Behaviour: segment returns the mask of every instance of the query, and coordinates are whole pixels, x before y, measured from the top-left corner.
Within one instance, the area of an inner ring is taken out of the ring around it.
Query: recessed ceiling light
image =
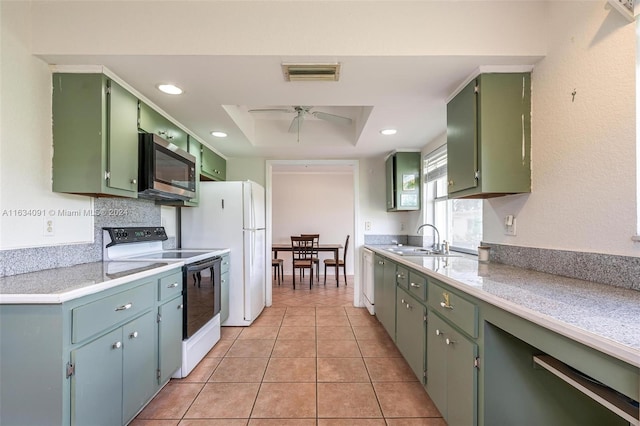
[[[173,95],[178,95],[183,93],[182,89],[172,84],[159,84],[157,87],[159,90],[165,93]]]
[[[381,134],[386,136],[391,135],[393,135],[397,133],[397,131],[398,130],[389,128],[390,129],[384,129],[380,130],[380,132]]]
[[[218,138],[224,138],[228,136],[227,133],[220,131],[213,131],[212,130],[211,135]]]

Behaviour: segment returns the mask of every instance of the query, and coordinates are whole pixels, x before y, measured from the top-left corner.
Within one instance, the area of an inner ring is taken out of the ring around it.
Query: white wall
[[[604,2],[548,2],[549,20],[547,31],[549,38],[549,49],[546,57],[535,66],[532,76],[532,193],[527,195],[518,195],[492,199],[486,202],[483,216],[485,241],[512,245],[636,256],[640,256],[640,243],[631,241],[637,230],[636,141],[635,87],[636,49],[635,25],[604,5]],[[514,214],[517,219],[517,236],[504,236],[502,224],[506,214]],[[575,89],[575,101],[571,96]]]
[[[27,2],[4,2],[0,3],[1,15],[1,45],[2,61],[0,65],[0,180],[1,184],[0,201],[0,249],[55,245],[93,241],[93,216],[84,216],[84,211],[90,211],[93,205],[90,197],[57,194],[51,191],[52,139],[51,116],[51,76],[47,64],[31,55],[31,5]],[[44,218],[54,218],[54,236],[44,236]],[[81,216],[65,216],[61,214],[63,210],[81,212]]]
[[[350,246],[347,253],[347,275],[354,275],[354,235],[353,228],[354,206],[353,173],[299,173],[274,171],[272,175],[272,242],[290,244],[290,236],[305,233],[320,233],[320,243],[339,243],[344,245],[346,236],[350,235]],[[279,253],[279,258],[284,258],[285,274],[291,274],[291,253]],[[331,253],[320,253],[320,274],[323,274],[322,259],[332,257]]]

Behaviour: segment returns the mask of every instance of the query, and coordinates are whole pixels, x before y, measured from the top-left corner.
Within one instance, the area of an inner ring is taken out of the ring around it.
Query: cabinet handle
[[[183,309],[183,304],[181,304],[177,306],[178,311],[179,310]]]
[[[453,180],[449,180],[448,183],[449,186],[453,186],[454,185],[454,181]]]
[[[119,341],[115,342],[112,346],[112,349],[120,349],[122,347],[122,343]]]
[[[380,265],[384,265],[384,262],[382,261],[378,261],[379,266]]]
[[[166,138],[169,140],[173,140],[174,139],[174,135],[170,135]]]
[[[131,179],[131,184],[137,184],[137,179]]]
[[[398,274],[397,273],[397,278],[405,278],[405,275],[402,273]]]
[[[445,341],[447,345],[451,345],[455,343],[455,341],[451,340],[448,338],[446,338]]]
[[[221,283],[226,283],[226,280],[225,279],[221,279]]]
[[[408,310],[412,310],[414,308],[408,303],[407,302],[406,307]]]
[[[438,336],[444,335],[444,332],[443,332],[438,329],[436,329],[435,334]]]
[[[178,287],[178,283],[176,282],[174,283],[173,283],[167,286],[167,288],[174,288]]]
[[[453,306],[444,302],[440,302],[440,306],[443,308],[453,310]]]
[[[422,287],[418,284],[411,282],[410,285],[411,287],[415,288],[419,288]]]
[[[166,133],[166,131],[161,130],[157,132],[159,133],[157,134],[161,135],[165,135]]]
[[[129,337],[130,339],[134,339],[138,337],[138,333],[139,332],[135,331],[131,333],[130,333]]]
[[[127,303],[127,304],[120,306],[116,308],[115,307],[115,311],[119,311],[126,310],[130,309],[132,307],[132,303]]]

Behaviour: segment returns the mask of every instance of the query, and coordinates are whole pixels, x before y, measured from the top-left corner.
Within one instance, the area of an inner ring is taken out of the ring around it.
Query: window
[[[448,241],[451,249],[460,251],[476,253],[482,238],[482,200],[472,199],[447,199],[447,159],[446,144],[426,156],[424,162],[424,180],[426,201],[424,215],[425,223],[430,223],[436,226],[440,233],[441,242]],[[427,228],[423,228],[425,232],[429,232]]]

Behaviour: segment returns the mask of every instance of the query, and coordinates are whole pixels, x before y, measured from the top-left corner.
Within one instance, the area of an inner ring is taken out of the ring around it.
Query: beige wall
[[[523,246],[636,256],[640,256],[640,243],[631,241],[636,232],[638,189],[636,183],[637,162],[635,79],[636,60],[635,55],[636,38],[635,27],[615,11],[604,7],[604,2],[549,2],[548,36],[549,44],[547,56],[535,66],[532,77],[532,194],[497,198],[485,201],[484,218],[484,241]],[[513,214],[517,217],[517,236],[505,236],[502,226],[504,215]]]

